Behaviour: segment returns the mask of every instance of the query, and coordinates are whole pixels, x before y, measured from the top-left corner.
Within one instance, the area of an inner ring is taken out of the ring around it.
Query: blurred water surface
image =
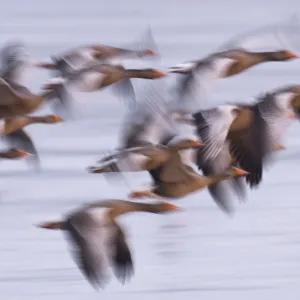
[[[129,175],[127,185],[108,185],[103,177],[86,173],[85,168],[97,159],[100,152],[117,145],[119,125],[124,112],[117,99],[106,91],[92,95],[78,94],[74,106],[77,120],[53,126],[32,126],[27,129],[32,136],[41,155],[43,169],[42,173],[33,173],[23,161],[1,162],[0,238],[1,242],[0,281],[0,299],[10,300],[27,299],[33,300],[62,299],[148,299],[225,299],[264,300],[299,299],[300,265],[300,206],[298,193],[300,181],[297,170],[299,163],[299,125],[297,121],[291,126],[286,142],[287,150],[279,154],[279,162],[266,173],[262,187],[248,193],[248,203],[236,205],[236,214],[232,219],[224,215],[218,210],[206,191],[182,199],[177,203],[185,208],[184,212],[167,216],[140,214],[123,217],[122,222],[127,230],[133,253],[136,267],[136,275],[128,285],[123,287],[114,278],[104,291],[96,292],[89,286],[73,263],[61,233],[39,230],[32,225],[45,219],[58,218],[68,211],[85,202],[105,198],[125,198],[130,189],[136,189],[151,180],[147,174]],[[115,45],[129,44],[150,24],[163,59],[162,64],[166,66],[200,56],[213,50],[237,33],[280,20],[294,12],[300,4],[295,0],[278,1],[274,0],[257,1],[213,0],[205,2],[197,0],[129,1],[30,0],[24,1],[11,0],[1,4],[0,16],[0,38],[2,44],[8,39],[22,38],[35,57],[43,59],[56,52],[80,44],[97,42]],[[217,94],[220,99],[232,101],[248,98],[262,91],[299,80],[299,61],[261,65],[223,83]],[[47,73],[40,71],[33,75],[30,87],[37,92]]]

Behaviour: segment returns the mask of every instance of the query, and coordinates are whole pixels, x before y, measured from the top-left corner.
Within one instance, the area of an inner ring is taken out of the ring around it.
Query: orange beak
[[[21,150],[18,149],[17,152],[19,155],[24,157],[27,156],[31,156],[33,155],[25,151]]]
[[[285,53],[288,58],[299,58],[299,56],[289,51],[286,51]]]
[[[283,144],[279,144],[275,146],[274,149],[275,150],[285,150],[286,148]]]
[[[199,141],[193,141],[192,143],[193,147],[198,148],[205,146],[204,144]]]
[[[64,121],[62,117],[58,116],[54,116],[55,122],[60,122]]]
[[[63,223],[61,222],[46,222],[48,223],[44,223],[35,225],[37,227],[47,229],[57,230],[58,229],[62,229]]]
[[[55,70],[56,68],[55,64],[47,63],[37,63],[36,62],[35,67],[40,68],[51,70]]]
[[[237,176],[246,176],[250,174],[250,173],[244,170],[234,167],[233,168]]]
[[[167,210],[176,211],[181,211],[184,210],[180,207],[176,205],[174,205],[170,203],[167,203],[166,201],[165,206],[169,209]]]
[[[143,52],[148,55],[159,56],[159,54],[154,51],[150,49],[147,49]]]
[[[288,118],[291,119],[297,119],[297,115],[293,112],[289,112],[288,114]]]
[[[36,224],[35,226],[40,228],[51,229],[51,223],[44,223],[40,224]]]
[[[168,75],[167,73],[161,71],[155,70],[154,73],[155,78],[157,78],[164,77]]]

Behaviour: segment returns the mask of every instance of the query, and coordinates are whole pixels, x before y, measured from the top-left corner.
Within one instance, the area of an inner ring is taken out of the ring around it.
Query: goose
[[[204,102],[204,96],[207,96],[208,91],[216,81],[217,79],[228,78],[236,75],[252,67],[265,62],[288,61],[299,57],[297,55],[289,51],[285,50],[265,52],[253,52],[242,48],[240,49],[230,49],[214,53],[202,59],[185,63],[169,68],[167,72],[185,75],[179,77],[176,86],[176,90],[177,96],[174,103],[176,110],[178,110],[191,113],[203,108]]]
[[[120,172],[124,171],[129,172],[144,171],[149,162],[153,162],[153,158],[146,157],[151,153],[156,155],[156,159],[166,157],[165,154],[173,147],[185,146],[186,150],[190,147],[194,148],[201,146],[194,135],[188,135],[178,132],[177,125],[173,117],[169,112],[170,108],[167,97],[165,82],[155,82],[153,83],[147,83],[142,90],[134,108],[128,111],[121,126],[119,146],[115,153],[107,155],[97,162],[97,164],[88,168],[89,172],[97,173],[110,172]]]
[[[289,22],[286,24],[281,24],[280,27],[276,24],[241,33],[223,43],[216,49],[212,53],[201,59],[189,61],[169,68],[169,72],[177,74],[178,80],[174,90],[176,92],[174,102],[174,109],[189,113],[194,113],[200,110],[210,108],[211,104],[209,100],[212,89],[219,80],[218,79],[233,77],[248,69],[266,62],[287,62],[300,57],[290,50],[291,41],[287,41],[290,37],[288,32],[292,28]]]
[[[32,154],[32,155],[28,161],[31,164],[38,170],[40,166],[40,161],[38,153],[34,144],[32,140],[23,128],[27,126],[35,123],[46,124],[55,124],[63,121],[61,117],[54,115],[47,115],[45,116],[19,116],[12,118],[3,120],[1,125],[0,132],[1,138],[7,143],[11,146],[27,151]]]
[[[196,149],[203,146],[201,142],[191,138],[189,138],[177,136],[172,139],[165,145],[151,145],[125,149],[120,151],[114,155],[111,155],[103,159],[102,162],[109,161],[103,166],[92,166],[87,169],[91,173],[120,172],[148,171],[154,169],[167,162],[174,153],[180,151],[191,148]],[[141,161],[141,162],[138,166],[131,160],[129,154],[138,154],[146,158],[145,161]],[[117,161],[111,161],[115,159],[116,157]]]
[[[128,195],[131,199],[148,197],[153,198],[163,198],[161,197],[176,199],[183,197],[190,194],[208,187],[221,181],[235,177],[246,176],[250,173],[246,171],[233,167],[230,168],[224,172],[213,176],[203,176],[194,171],[190,166],[185,165],[182,161],[179,153],[174,153],[170,159],[163,165],[155,169],[149,171],[154,183],[152,188],[148,190],[134,191]],[[226,213],[230,213],[231,209],[228,203],[223,203],[216,201],[219,207]]]
[[[39,94],[34,94],[29,92],[25,92],[19,91],[15,89],[6,81],[2,78],[0,78],[0,118],[10,118],[21,115],[25,115],[33,113],[37,109],[43,104],[57,97],[58,93],[59,85],[56,86],[55,89],[45,91]]]
[[[274,112],[266,109],[268,99],[261,99],[252,105],[222,105],[215,108],[197,112],[193,114],[191,119],[186,118],[186,123],[195,124],[198,137],[205,145],[202,149],[197,150],[196,157],[198,168],[202,170],[205,175],[214,175],[223,172],[230,166],[239,166],[250,173],[246,178],[246,182],[252,187],[258,186],[262,179],[263,166],[269,157],[271,152],[280,144],[281,140],[278,136],[277,129],[274,125],[278,122],[274,120]],[[213,185],[208,189],[214,198],[218,198],[220,202],[225,202],[224,183]],[[242,179],[236,178],[231,182],[235,187],[237,193],[243,196]],[[286,121],[290,115],[288,110],[279,115]]]
[[[8,84],[13,91],[20,93],[22,97],[26,96],[26,100],[30,100],[35,99],[26,106],[29,108],[36,105],[39,106],[38,103],[43,102],[43,99],[39,99],[27,88],[28,82],[28,74],[30,70],[34,67],[43,68],[43,64],[34,61],[34,59],[30,56],[25,47],[22,43],[18,42],[12,42],[5,45],[1,50],[0,56],[1,64],[0,76],[1,78],[1,83]],[[45,98],[50,98],[52,99],[51,103],[56,97],[60,101],[64,103],[67,101],[70,101],[71,96],[66,90],[65,86],[61,83],[56,85],[55,89],[55,93],[46,93],[39,96],[45,96]],[[1,96],[2,100],[7,94],[7,90],[2,87],[3,91],[3,96]],[[2,108],[5,110],[7,108]],[[27,114],[26,112],[23,114]]]
[[[120,48],[103,45],[86,45],[65,52],[65,53],[52,56],[52,63],[40,63],[40,65],[47,69],[52,70],[56,70],[61,71],[67,69],[61,68],[66,62],[74,68],[80,68],[86,66],[86,64],[98,62],[103,63],[113,63],[114,59],[129,58],[141,58],[145,56],[159,56],[156,52],[150,49],[136,50],[131,50]]]
[[[123,67],[118,65],[104,64],[93,64],[93,65],[79,69],[69,73],[64,79],[69,84],[75,84],[78,91],[85,92],[93,92],[104,88],[120,81],[133,78],[154,79],[160,78],[166,76],[167,74],[161,71],[154,69],[126,69]],[[44,85],[46,89],[50,89],[52,80]]]
[[[19,116],[11,118],[5,119],[2,121],[0,121],[1,126],[0,127],[0,135],[8,135],[15,132],[15,131],[20,130],[29,125],[34,124],[55,124],[63,121],[63,120],[60,116],[54,115],[46,115],[42,116]]]
[[[116,278],[123,284],[130,280],[134,272],[134,267],[132,255],[123,229],[117,222],[118,217],[131,212],[146,212],[160,214],[171,212],[180,211],[180,207],[165,202],[149,203],[141,203],[122,200],[104,200],[85,205],[77,210],[66,215],[62,221],[50,222],[46,222],[36,225],[41,228],[55,230],[62,230],[67,236],[74,254],[74,259],[78,267],[92,286],[95,288],[104,288],[109,279],[108,268],[112,267]]]
[[[92,44],[79,46],[73,49],[66,50],[65,52],[51,56],[52,63],[40,63],[46,68],[52,70],[58,70],[60,75],[64,76],[63,74],[74,68],[78,69],[94,63],[120,64],[120,60],[129,58],[132,59],[139,59],[147,57],[159,57],[159,54],[157,50],[157,46],[153,37],[152,31],[149,27],[144,33],[142,38],[129,47],[125,48],[116,47],[100,44]]]
[[[70,94],[70,90],[81,92],[94,92],[99,91],[112,85],[112,91],[123,98],[128,99],[131,108],[135,103],[135,95],[133,86],[131,80],[133,78],[138,78],[151,80],[155,79],[159,79],[167,75],[167,73],[151,68],[143,69],[125,69],[122,65],[100,64],[94,64],[94,65],[71,71],[63,77],[52,78],[44,84],[43,88],[47,90],[52,89],[56,89],[57,84],[61,85],[62,84],[67,87],[62,93],[65,93],[59,97],[60,101],[56,107],[58,114],[62,108],[62,107],[67,108],[72,97],[68,96]]]
[[[292,59],[299,58],[299,56],[287,50],[272,51],[264,52],[255,52],[240,48],[241,49],[233,49],[217,52],[207,56],[205,58],[188,62],[169,68],[168,70],[170,73],[185,74],[192,76],[194,72],[197,72],[203,68],[209,68],[215,70],[217,78],[225,78],[233,76],[239,74],[244,71],[259,64],[266,62],[273,62],[288,61]]]

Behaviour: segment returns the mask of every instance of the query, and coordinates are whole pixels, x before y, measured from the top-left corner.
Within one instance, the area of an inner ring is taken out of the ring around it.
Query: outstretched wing
[[[99,226],[90,216],[87,212],[79,212],[68,219],[66,223],[67,227],[67,238],[70,243],[73,257],[76,264],[86,278],[94,288],[104,288],[108,280],[108,261],[106,256],[107,251],[104,239],[106,234],[103,226]]]
[[[228,136],[230,144],[230,151],[235,160],[241,168],[251,173],[246,177],[246,181],[250,184],[251,187],[257,186],[261,182],[263,173],[263,163],[267,156],[269,148],[268,128],[265,121],[260,114],[258,106],[257,105],[251,108],[253,116],[253,118],[251,118],[252,122],[249,127],[236,131]]]
[[[202,152],[200,148],[197,153],[197,160],[198,168],[202,170],[204,176],[212,176],[224,173],[231,165],[232,160],[229,151],[229,146],[226,142],[221,149],[218,154],[214,159],[209,161],[205,160],[203,150]],[[209,186],[208,188],[209,192],[216,203],[224,212],[228,213],[232,213],[232,206],[231,197],[229,193],[231,185],[230,184],[230,180],[226,181],[222,181]]]
[[[116,226],[116,230],[114,238],[113,242],[112,240],[113,245],[112,258],[114,273],[117,279],[123,284],[124,284],[131,279],[131,278],[134,273],[134,268],[132,256],[128,245],[126,241],[126,239],[125,235],[123,231],[119,225],[115,224]]]
[[[234,119],[234,117],[230,110],[226,111],[226,110],[222,111],[217,108],[209,110],[200,112],[193,115],[195,121],[197,134],[205,146],[201,150],[202,160],[212,160],[216,158],[221,150],[226,140],[229,130],[231,124]]]

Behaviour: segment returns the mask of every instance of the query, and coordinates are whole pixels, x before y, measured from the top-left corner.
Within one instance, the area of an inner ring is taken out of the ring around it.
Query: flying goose
[[[175,90],[177,94],[174,104],[177,110],[180,110],[191,113],[201,109],[204,104],[204,97],[207,97],[207,92],[218,79],[231,77],[259,64],[266,62],[288,61],[299,57],[295,54],[286,50],[263,52],[252,52],[245,49],[232,49],[214,53],[202,59],[181,64],[177,66],[171,67],[168,70],[169,73],[176,73],[184,76],[179,76]]]
[[[1,125],[0,131],[0,135],[2,139],[12,147],[15,147],[31,153],[32,155],[28,161],[29,163],[34,165],[36,169],[40,167],[40,160],[35,146],[32,140],[29,136],[24,129],[24,127],[34,123],[47,124],[53,124],[61,122],[62,118],[58,116],[52,115],[47,115],[45,116],[19,116],[3,120]]]
[[[150,174],[154,182],[153,184],[153,188],[149,190],[137,191],[130,193],[129,197],[132,198],[145,198],[143,197],[159,198],[163,197],[177,199],[203,189],[224,180],[240,176],[247,176],[249,173],[241,169],[233,167],[227,169],[226,171],[216,175],[210,176],[203,176],[194,171],[192,167],[185,165],[182,161],[180,154],[178,152],[173,154],[171,158],[166,163],[155,169],[149,171]],[[219,207],[225,212],[230,213],[231,209],[228,203],[219,202],[214,198]]]
[[[56,86],[55,89],[45,91],[39,94],[34,94],[29,92],[25,92],[19,91],[15,89],[7,82],[2,78],[0,78],[0,118],[11,118],[17,116],[30,114],[40,107],[40,106],[48,101],[53,99],[57,97],[57,89],[59,89],[59,85]]]
[[[130,280],[134,272],[134,267],[132,255],[126,239],[124,231],[117,221],[118,217],[131,212],[146,212],[158,214],[171,212],[181,210],[178,206],[163,202],[151,203],[142,203],[119,200],[105,200],[86,205],[79,209],[66,215],[62,221],[42,223],[36,226],[47,229],[62,230],[65,232],[74,254],[74,259],[78,267],[82,272],[86,278],[94,288],[104,288],[109,278],[108,268],[111,267],[117,279],[123,284]]]
[[[278,118],[282,118],[283,121],[287,121],[290,111],[286,110],[274,119],[276,115],[277,110],[273,110],[267,109],[268,104],[270,107],[270,99],[265,99],[261,99],[252,105],[244,105],[240,104],[234,105],[222,105],[215,108],[198,112],[192,115],[192,120],[186,122],[195,124],[198,136],[205,146],[197,151],[197,162],[198,168],[202,170],[205,175],[214,175],[224,171],[231,165],[237,165],[251,173],[245,178],[252,188],[261,182],[262,178],[263,166],[269,157],[270,153],[282,142],[278,135],[278,127],[275,126]],[[211,186],[210,191],[215,197],[222,197],[223,192],[220,192],[218,187],[225,183]],[[239,179],[233,179],[235,186],[238,181],[243,182]]]
[[[172,139],[165,145],[153,145],[130,148],[119,151],[114,155],[109,156],[103,159],[102,162],[109,161],[106,164],[98,166],[92,166],[88,168],[89,172],[94,173],[117,172],[129,172],[151,170],[156,168],[168,161],[173,154],[173,153],[191,148],[196,149],[203,146],[203,144],[195,139],[177,136]],[[130,154],[137,154],[141,156],[139,161],[133,160],[131,159]],[[111,161],[115,159],[117,161]]]

